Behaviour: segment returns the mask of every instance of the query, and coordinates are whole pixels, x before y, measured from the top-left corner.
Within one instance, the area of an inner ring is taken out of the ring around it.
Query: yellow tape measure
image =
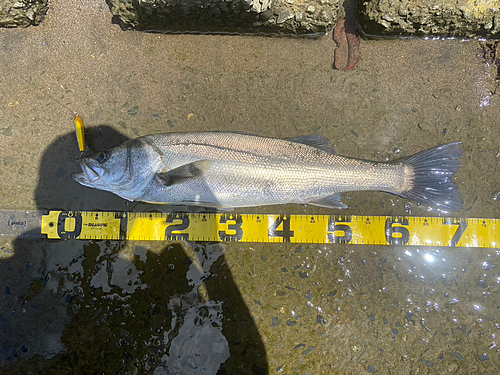
[[[327,243],[391,245],[472,247],[493,248],[500,246],[500,219],[421,217],[365,216],[341,215],[292,215],[246,214],[160,213],[62,211],[50,211],[47,215],[43,215],[41,232],[50,239],[101,239],[155,241],[172,240],[235,242],[292,243]]]

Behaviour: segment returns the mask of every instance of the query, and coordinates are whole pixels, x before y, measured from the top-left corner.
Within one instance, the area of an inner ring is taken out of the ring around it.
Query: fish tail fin
[[[462,209],[463,203],[461,196],[456,185],[452,180],[452,178],[461,164],[460,159],[463,151],[461,142],[454,142],[426,150],[409,157],[397,160],[410,167],[409,173],[413,176],[406,191],[395,193],[402,197],[414,200],[418,202],[443,209],[454,211],[458,211]]]

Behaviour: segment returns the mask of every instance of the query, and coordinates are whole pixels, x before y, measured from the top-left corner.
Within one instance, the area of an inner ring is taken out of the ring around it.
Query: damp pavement
[[[2,239],[0,245],[0,369],[2,374],[36,373],[183,374],[456,373],[496,373],[499,364],[500,256],[499,249],[425,248],[301,244],[93,242]],[[497,91],[497,67],[482,58],[487,45],[473,40],[385,40],[360,42],[361,60],[357,68],[348,72],[332,70],[335,45],[330,34],[316,40],[238,36],[150,34],[123,30],[114,23],[105,1],[54,0],[44,22],[36,28],[0,30],[0,209],[151,210],[147,204],[129,204],[108,193],[83,188],[68,177],[78,169],[78,151],[74,131],[74,110],[82,117],[98,150],[128,139],[155,132],[215,130],[243,131],[281,138],[318,133],[331,140],[339,154],[382,161],[398,158],[446,142],[463,141],[465,152],[456,180],[465,203],[464,209],[453,216],[499,218],[499,99]],[[449,215],[384,193],[362,192],[342,195],[349,208],[341,213],[373,215]],[[331,210],[293,205],[237,210],[244,213],[323,214]]]

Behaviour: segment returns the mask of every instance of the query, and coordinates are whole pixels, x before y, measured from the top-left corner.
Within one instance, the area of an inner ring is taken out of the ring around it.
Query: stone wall
[[[111,9],[115,17],[124,28],[132,28],[140,30],[168,32],[194,32],[288,34],[324,34],[337,22],[339,10],[339,0],[313,0],[306,2],[302,0],[287,0],[283,1],[271,0],[110,0]]]

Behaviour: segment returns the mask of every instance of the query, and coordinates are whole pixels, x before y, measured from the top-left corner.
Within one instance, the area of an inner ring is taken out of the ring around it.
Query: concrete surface
[[[308,374],[337,373],[496,373],[498,365],[499,249],[411,248],[356,246],[143,243],[30,241],[18,239],[0,243],[0,362],[1,374],[132,373]],[[339,154],[381,161],[407,155],[449,141],[463,141],[465,153],[456,181],[465,200],[464,211],[452,214],[461,217],[499,217],[499,103],[496,65],[486,65],[477,42],[405,40],[362,41],[362,62],[353,72],[331,70],[334,47],[331,35],[315,40],[305,40],[238,36],[162,35],[123,31],[114,24],[105,1],[53,0],[45,22],[37,28],[0,30],[0,162],[0,208],[5,209],[150,209],[144,204],[131,205],[110,194],[81,187],[68,176],[79,169],[73,121],[76,110],[94,136],[95,148],[103,148],[143,134],[168,131],[235,130],[279,137],[320,134],[332,140]],[[342,195],[349,208],[342,213],[382,215],[445,215],[384,193],[360,193]],[[327,213],[332,211],[315,207],[288,206],[241,210],[237,212]]]

